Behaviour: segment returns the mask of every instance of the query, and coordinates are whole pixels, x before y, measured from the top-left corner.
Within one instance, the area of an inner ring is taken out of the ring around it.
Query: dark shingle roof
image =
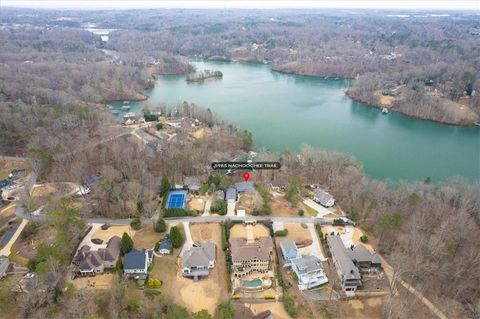
[[[142,269],[146,268],[147,263],[146,254],[144,250],[135,250],[135,249],[124,255],[125,256],[124,261],[124,270],[133,270]]]

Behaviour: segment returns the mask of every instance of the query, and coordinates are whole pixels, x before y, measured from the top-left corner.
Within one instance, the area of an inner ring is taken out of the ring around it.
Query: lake
[[[277,152],[285,150],[297,151],[302,144],[333,150],[354,156],[363,166],[366,173],[375,178],[422,180],[430,176],[434,183],[455,176],[461,176],[472,180],[480,178],[480,127],[456,127],[409,118],[394,112],[385,115],[379,110],[351,100],[344,93],[350,82],[345,80],[304,77],[273,72],[268,65],[242,63],[204,62],[193,62],[199,70],[207,69],[223,71],[223,79],[204,83],[187,83],[184,76],[163,76],[158,79],[154,88],[146,92],[150,99],[144,102],[132,102],[132,111],[139,112],[145,104],[153,105],[158,102],[172,104],[186,101],[210,108],[228,121],[252,132],[257,150],[266,149]],[[120,102],[113,105],[117,108],[121,106]]]

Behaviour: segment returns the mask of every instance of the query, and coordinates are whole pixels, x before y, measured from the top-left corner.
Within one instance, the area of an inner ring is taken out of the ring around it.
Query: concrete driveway
[[[235,208],[236,204],[234,200],[228,200],[227,205],[227,216],[235,216]]]
[[[316,257],[323,261],[324,261],[328,260],[325,257],[321,248],[320,242],[313,223],[306,223],[308,229],[310,233],[312,240],[312,245],[302,248],[298,249],[300,254],[311,255]]]
[[[323,216],[330,214],[334,212],[334,210],[330,208],[326,208],[313,201],[312,199],[306,199],[302,202],[306,205],[312,208],[317,211],[317,218],[323,218]]]
[[[7,244],[0,250],[0,256],[9,256],[11,252],[11,249],[13,245],[20,235],[24,228],[28,222],[28,220],[24,219],[23,219],[19,226],[14,233]]]

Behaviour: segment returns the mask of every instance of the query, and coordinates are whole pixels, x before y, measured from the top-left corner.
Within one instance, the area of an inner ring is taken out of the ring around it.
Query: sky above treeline
[[[31,8],[58,9],[147,9],[174,8],[201,8],[205,9],[224,8],[259,9],[281,9],[310,8],[340,8],[373,9],[438,10],[480,10],[480,0],[395,0],[391,1],[381,0],[327,0],[323,1],[315,0],[301,0],[297,1],[275,0],[246,0],[242,1],[236,0],[183,0],[175,1],[159,0],[155,1],[149,0],[75,0],[0,0],[0,6]]]

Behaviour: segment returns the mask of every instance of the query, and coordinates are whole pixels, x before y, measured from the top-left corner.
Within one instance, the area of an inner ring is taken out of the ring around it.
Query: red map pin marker
[[[246,183],[249,179],[250,177],[250,174],[247,172],[246,171],[243,175],[243,178]]]

